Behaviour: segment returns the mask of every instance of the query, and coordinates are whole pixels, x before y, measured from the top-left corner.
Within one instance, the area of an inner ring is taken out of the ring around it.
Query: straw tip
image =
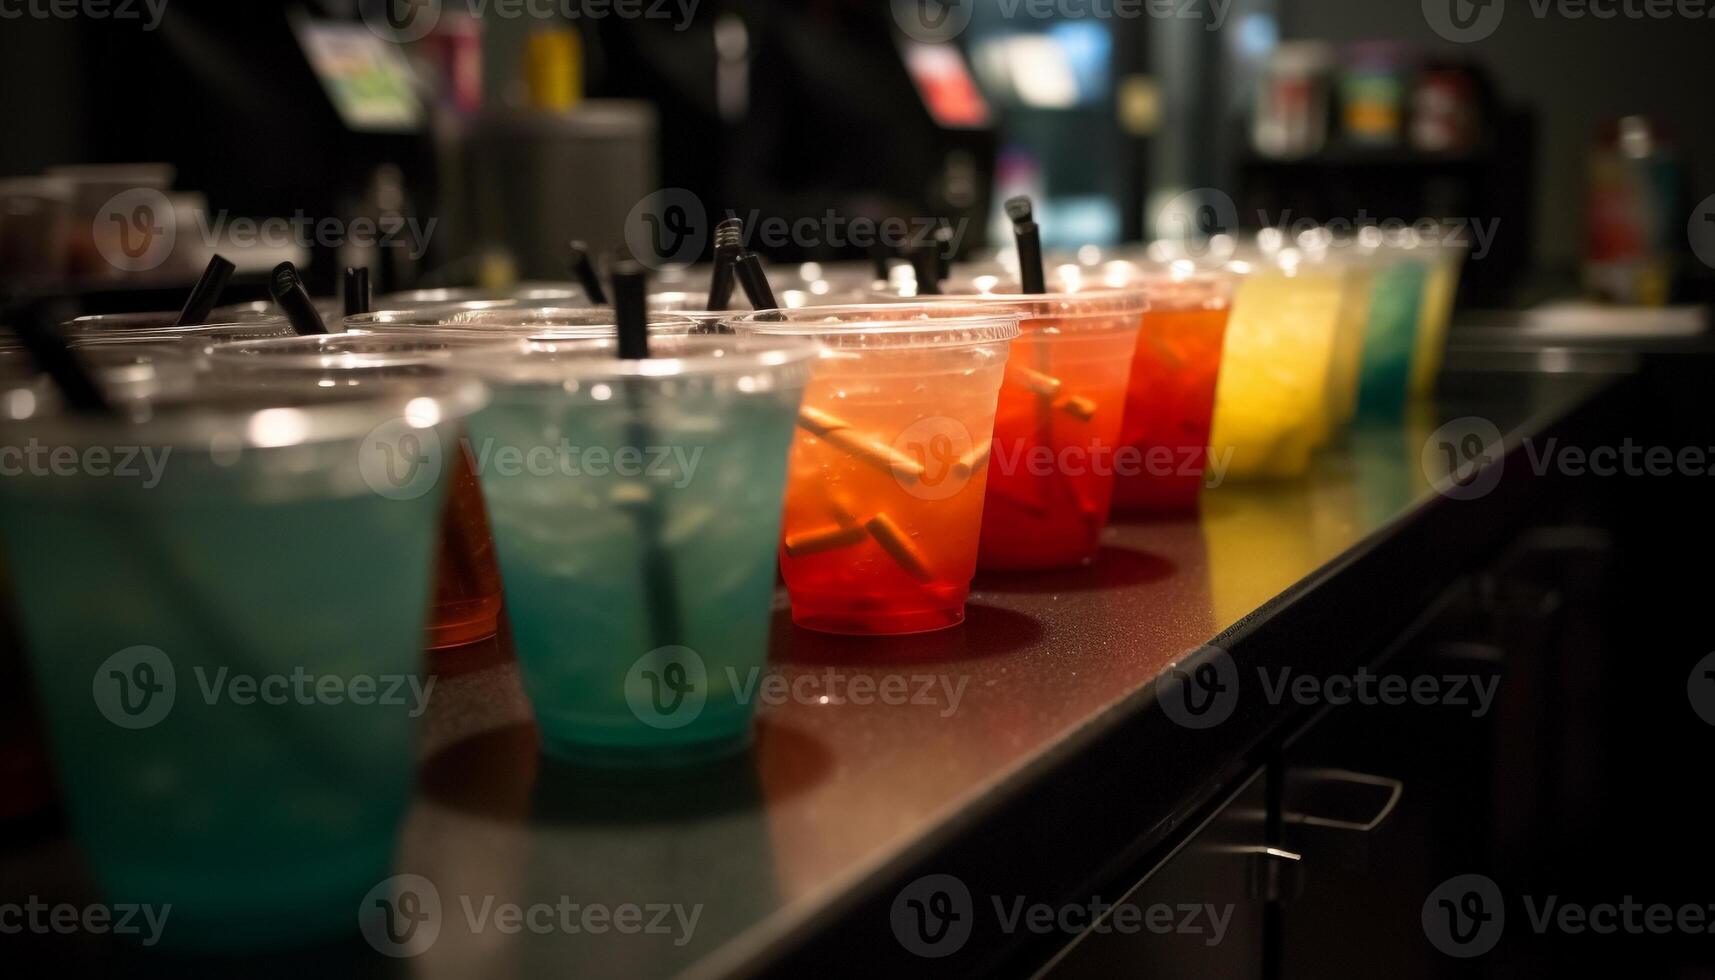
[[[302,283],[298,271],[292,262],[286,260],[275,267],[271,274],[270,285],[276,296],[284,292],[295,288]]]
[[[1027,222],[1033,220],[1033,206],[1030,198],[1026,195],[1020,195],[1008,199],[1004,205],[1006,213],[1015,224]]]
[[[734,248],[742,246],[742,222],[736,218],[729,218],[723,220],[716,225],[713,236],[714,247],[718,249],[723,248]]]

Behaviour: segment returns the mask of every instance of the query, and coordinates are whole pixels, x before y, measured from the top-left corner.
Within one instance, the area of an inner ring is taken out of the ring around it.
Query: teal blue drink
[[[435,460],[446,459],[459,418],[481,402],[479,383],[241,396],[196,390],[183,403],[127,401],[137,421],[64,416],[36,396],[5,399],[0,443],[56,447],[74,466],[32,468],[13,458],[0,480],[0,535],[14,575],[15,601],[74,830],[107,902],[171,906],[159,938],[164,947],[249,951],[353,932],[360,898],[386,875],[414,778],[414,729],[426,694],[419,679],[421,641],[442,493]],[[136,475],[124,475],[94,461],[135,451]]]
[[[1375,275],[1362,349],[1359,381],[1358,412],[1361,417],[1390,418],[1399,417],[1407,398],[1419,313],[1428,266],[1422,257],[1385,254]]]
[[[653,360],[620,361],[611,341],[524,344],[473,366],[494,392],[491,403],[469,420],[470,447],[489,507],[519,664],[546,753],[597,764],[675,763],[730,750],[747,742],[756,681],[765,662],[787,455],[815,347],[803,342],[681,335],[652,338]]]

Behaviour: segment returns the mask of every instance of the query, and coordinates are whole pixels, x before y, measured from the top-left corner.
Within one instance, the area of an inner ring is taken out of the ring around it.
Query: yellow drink
[[[1237,478],[1300,476],[1308,466],[1310,454],[1327,428],[1329,372],[1340,315],[1344,281],[1343,270],[1330,264],[1293,262],[1289,260],[1257,266],[1239,285],[1230,320],[1223,363],[1217,389],[1211,445],[1211,467],[1224,466],[1227,475]]]
[[[1431,264],[1425,283],[1412,359],[1409,392],[1414,396],[1426,394],[1432,390],[1442,363],[1453,306],[1465,254],[1462,248],[1449,246]]]
[[[1328,398],[1322,442],[1352,421],[1356,414],[1362,352],[1375,273],[1372,262],[1366,256],[1343,256],[1340,260],[1344,269],[1342,292],[1337,325],[1328,370]]]

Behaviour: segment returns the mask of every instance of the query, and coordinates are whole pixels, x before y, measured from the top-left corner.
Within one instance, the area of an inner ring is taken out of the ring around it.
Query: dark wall
[[[33,174],[50,165],[67,162],[88,143],[83,115],[73,109],[84,101],[85,79],[80,71],[82,26],[72,21],[0,21],[0,177]]]

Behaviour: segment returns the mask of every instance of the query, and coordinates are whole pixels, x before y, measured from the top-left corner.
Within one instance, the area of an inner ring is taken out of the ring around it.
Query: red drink
[[[1116,478],[1113,503],[1117,509],[1172,513],[1194,510],[1204,481],[1216,389],[1230,303],[1228,284],[1217,279],[1147,284],[1149,306],[1142,316],[1142,326],[1132,362],[1131,378],[1120,438],[1124,461]]]
[[[991,570],[1036,570],[1086,565],[1097,557],[1100,532],[1107,522],[1114,485],[1116,455],[1132,357],[1144,302],[1141,292],[1107,290],[996,299],[1024,306],[1030,313],[1014,346],[999,402],[979,553],[979,567]]]
[[[431,651],[460,646],[494,636],[502,603],[502,588],[484,502],[468,449],[462,442],[452,467],[438,551],[435,593],[430,615],[426,645]],[[444,666],[431,657],[431,667]]]

